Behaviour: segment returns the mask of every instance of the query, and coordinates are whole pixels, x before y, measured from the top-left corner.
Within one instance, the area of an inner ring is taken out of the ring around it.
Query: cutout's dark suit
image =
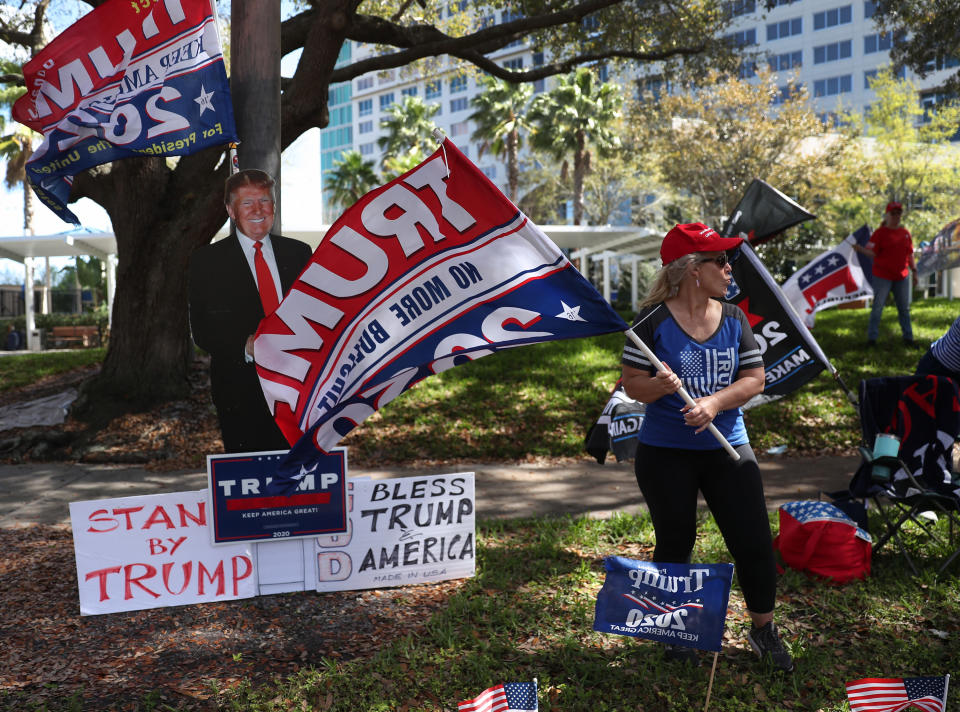
[[[247,337],[255,333],[264,313],[254,278],[237,236],[234,232],[227,238],[197,249],[192,255],[189,270],[189,314],[194,343],[211,355],[211,382],[212,396],[219,418],[225,452],[235,452],[286,449],[290,446],[277,426],[268,408],[253,363],[245,362],[244,349]],[[306,243],[272,234],[270,237],[284,296],[313,253]]]

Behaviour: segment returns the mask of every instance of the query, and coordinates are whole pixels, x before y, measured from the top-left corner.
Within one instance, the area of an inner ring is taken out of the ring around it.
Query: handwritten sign
[[[258,594],[254,557],[248,545],[240,544],[212,547],[208,531],[207,490],[75,502],[69,503],[75,550],[81,614],[92,615],[251,597]]]
[[[316,537],[317,591],[355,590],[431,582],[473,576],[475,572],[475,506],[473,473],[451,474],[377,480],[352,480],[349,484],[349,527],[345,534]]]

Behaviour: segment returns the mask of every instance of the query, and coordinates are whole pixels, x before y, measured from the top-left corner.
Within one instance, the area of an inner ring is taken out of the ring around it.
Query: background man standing
[[[197,249],[191,257],[189,272],[189,315],[194,342],[211,356],[211,381],[212,397],[218,414],[225,452],[276,450],[289,447],[266,404],[253,361],[253,337],[261,320],[275,309],[311,257],[312,249],[305,243],[270,233],[274,222],[275,180],[262,170],[248,169],[233,175],[226,181],[224,201],[235,228],[228,238]]]

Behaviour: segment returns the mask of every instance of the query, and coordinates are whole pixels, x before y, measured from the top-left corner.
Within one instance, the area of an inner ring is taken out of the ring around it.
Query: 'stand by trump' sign
[[[364,479],[350,481],[350,527],[345,535],[316,537],[317,591],[355,590],[422,583],[473,576],[475,572],[475,517],[473,472],[380,480]]]
[[[81,612],[82,616],[252,597],[258,594],[254,557],[248,545],[211,546],[207,529],[207,491],[196,491],[77,502],[70,503]]]

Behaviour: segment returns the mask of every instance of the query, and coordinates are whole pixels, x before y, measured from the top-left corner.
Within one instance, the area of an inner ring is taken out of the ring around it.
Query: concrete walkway
[[[508,518],[552,514],[569,514],[607,517],[617,510],[636,514],[644,505],[633,474],[633,464],[610,461],[600,466],[591,458],[541,465],[486,464],[482,463],[416,469],[400,468],[378,470],[350,468],[349,475],[379,478],[416,476],[474,471],[478,514],[482,518]],[[207,487],[206,471],[151,472],[141,468],[73,463],[40,463],[21,465],[0,465],[0,528],[69,522],[69,502],[76,501],[202,489]],[[860,460],[856,457],[783,458],[761,461],[760,465],[769,509],[773,510],[784,502],[800,499],[817,499],[820,492],[845,489]]]

